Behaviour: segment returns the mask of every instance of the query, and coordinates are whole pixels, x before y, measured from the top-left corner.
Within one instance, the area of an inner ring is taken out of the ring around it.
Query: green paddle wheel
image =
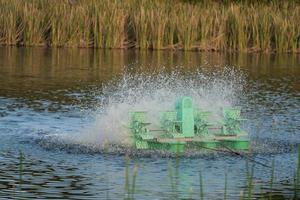
[[[159,124],[152,124],[148,122],[146,118],[147,112],[143,111],[129,112],[129,127],[131,131],[132,141],[132,145],[137,149],[148,149],[175,152],[184,152],[187,148],[208,149],[228,148],[234,150],[248,150],[249,144],[248,134],[241,129],[241,123],[246,120],[240,117],[241,111],[240,107],[231,107],[223,108],[223,118],[220,120],[212,120],[218,118],[211,113],[198,108],[193,108],[192,98],[184,96],[176,101],[175,110],[162,112],[160,114]]]

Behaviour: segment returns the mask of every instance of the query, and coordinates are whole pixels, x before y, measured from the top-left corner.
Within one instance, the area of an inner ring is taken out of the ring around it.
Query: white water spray
[[[126,73],[120,78],[112,81],[103,87],[99,95],[99,107],[95,113],[95,119],[91,126],[85,128],[77,134],[67,134],[63,135],[63,139],[67,142],[97,148],[102,148],[106,144],[128,145],[130,141],[130,130],[124,127],[128,124],[128,113],[131,111],[147,111],[147,121],[154,124],[158,124],[159,116],[159,112],[169,110],[175,110],[175,100],[184,95],[191,96],[195,107],[199,107],[205,110],[210,111],[216,115],[221,115],[221,107],[231,106],[237,104],[237,96],[242,93],[244,78],[242,74],[234,70],[225,68],[222,72],[209,73],[199,72],[199,71],[187,74],[183,74],[179,72],[174,72],[170,74],[166,73],[138,74],[132,74]]]

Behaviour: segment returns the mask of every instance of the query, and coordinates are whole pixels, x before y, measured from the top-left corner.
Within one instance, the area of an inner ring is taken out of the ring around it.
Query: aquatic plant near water
[[[200,188],[199,194],[200,192],[200,200],[204,200],[203,184],[203,179],[201,171],[199,173],[199,188],[200,186],[199,190]]]
[[[211,51],[238,51],[251,52],[255,51],[272,52],[300,52],[300,4],[296,1],[282,1],[284,0],[266,2],[254,1],[194,1],[190,2],[178,0],[174,1],[168,0],[160,1],[156,0],[148,1],[143,0],[113,1],[105,0],[101,1],[91,0],[64,1],[58,0],[47,1],[43,0],[0,0],[0,45],[9,45],[72,47],[115,48],[164,49],[198,50]]]
[[[136,186],[136,180],[139,167],[138,163],[136,162],[135,162],[131,177],[131,183],[130,180],[129,166],[130,160],[128,156],[126,156],[125,159],[125,197],[126,195],[125,199],[134,199],[134,197]]]

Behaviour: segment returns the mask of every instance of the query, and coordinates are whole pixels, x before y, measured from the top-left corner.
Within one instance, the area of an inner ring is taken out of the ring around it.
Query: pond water
[[[247,184],[250,184],[246,172],[253,168],[253,188],[251,194],[253,198],[267,196],[271,189],[276,196],[281,199],[295,197],[294,177],[297,166],[297,146],[300,142],[300,55],[282,54],[235,54],[155,51],[68,49],[26,48],[1,47],[0,53],[0,199],[26,199],[36,197],[41,199],[124,199],[132,197],[129,193],[137,170],[134,192],[134,199],[177,199],[192,198],[197,199],[201,198],[199,174],[201,172],[204,199],[223,199],[226,185],[227,199],[237,199],[248,194]],[[123,125],[127,123],[127,113],[131,110],[149,110],[149,120],[156,121],[156,115],[159,111],[173,108],[176,98],[183,95],[193,96],[194,104],[217,114],[222,106],[241,106],[243,117],[248,118],[243,127],[249,132],[252,143],[251,154],[243,156],[220,153],[186,154],[179,159],[164,155],[135,153],[116,147],[127,143],[128,134]],[[272,171],[272,162],[274,162],[274,182],[270,183]],[[106,150],[102,148],[104,143],[115,144]],[[130,154],[128,159],[126,152]]]

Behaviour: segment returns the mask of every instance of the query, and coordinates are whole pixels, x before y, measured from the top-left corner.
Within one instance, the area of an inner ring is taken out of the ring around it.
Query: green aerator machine
[[[231,107],[223,108],[223,119],[215,120],[211,112],[205,111],[199,108],[194,108],[193,106],[192,97],[185,96],[178,99],[176,102],[175,110],[162,112],[160,114],[159,124],[154,126],[148,122],[146,117],[147,113],[146,111],[137,111],[129,113],[129,127],[131,131],[132,145],[137,149],[146,149],[166,151],[177,153],[185,152],[188,148],[205,149],[210,149],[215,150],[220,148],[224,148],[234,150],[249,150],[249,141],[248,134],[240,128],[241,123],[246,119],[239,118],[241,112],[239,107]],[[160,127],[155,129],[148,127]]]

